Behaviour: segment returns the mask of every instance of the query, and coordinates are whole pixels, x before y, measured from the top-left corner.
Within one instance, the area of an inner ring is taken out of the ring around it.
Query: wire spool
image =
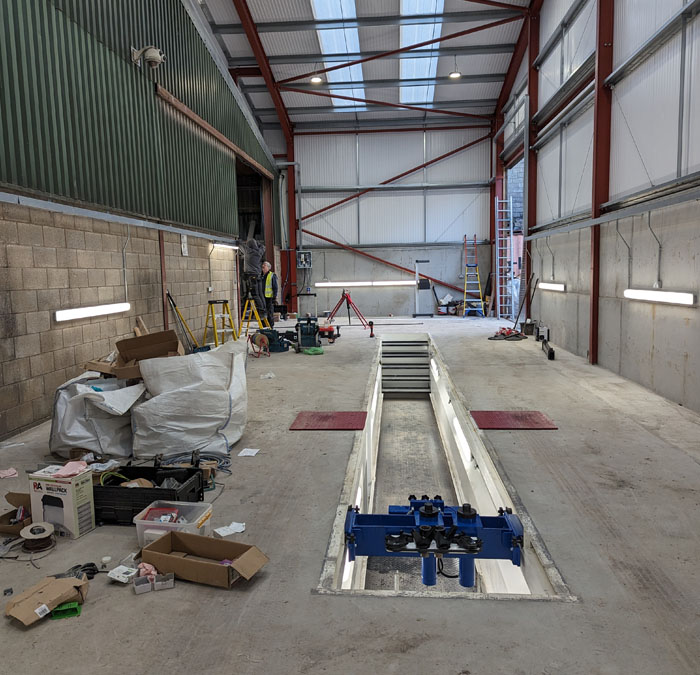
[[[43,522],[39,522],[27,526],[21,530],[20,536],[23,540],[22,551],[26,553],[38,553],[48,550],[54,546],[54,527],[51,523]]]

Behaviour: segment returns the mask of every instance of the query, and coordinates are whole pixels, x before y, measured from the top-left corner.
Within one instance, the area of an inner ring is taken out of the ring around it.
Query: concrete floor
[[[93,581],[80,619],[43,622],[25,631],[8,621],[0,630],[0,657],[11,672],[133,673],[342,674],[439,672],[454,675],[668,674],[698,673],[700,592],[698,507],[700,495],[700,416],[671,403],[626,380],[558,349],[556,362],[548,362],[533,339],[515,343],[486,341],[499,325],[493,320],[427,319],[419,326],[377,326],[377,332],[428,331],[433,335],[468,406],[477,409],[539,409],[558,422],[559,431],[488,432],[488,438],[578,602],[487,601],[331,596],[314,594],[353,440],[353,432],[290,432],[287,427],[302,409],[360,409],[375,344],[360,328],[345,329],[342,339],[317,358],[288,353],[249,362],[250,423],[238,447],[261,447],[256,458],[233,458],[233,474],[214,503],[214,526],[245,520],[248,530],[238,538],[258,545],[272,560],[256,578],[229,591],[181,582],[171,591],[136,596],[127,588],[111,586],[101,574]],[[137,547],[134,528],[104,527],[74,542],[63,543],[35,569],[28,564],[0,561],[0,588],[11,586],[20,592],[45,574],[106,555],[119,558]],[[46,454],[48,423],[12,439],[25,445],[0,450],[0,467],[32,468]],[[24,478],[1,482],[4,491],[24,488]],[[259,379],[270,370],[276,379]]]

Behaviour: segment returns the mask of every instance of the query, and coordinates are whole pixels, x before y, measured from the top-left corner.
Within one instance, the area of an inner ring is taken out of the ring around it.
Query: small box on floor
[[[92,478],[92,471],[88,468],[74,476],[68,477],[57,477],[53,475],[64,467],[58,465],[52,465],[28,475],[31,501],[31,511],[35,522],[43,521],[51,523],[68,532],[73,539],[77,539],[95,528],[95,521]]]
[[[4,496],[7,501],[14,509],[1,515],[0,518],[0,533],[14,536],[18,536],[21,530],[32,523],[31,514],[30,494],[9,492]]]

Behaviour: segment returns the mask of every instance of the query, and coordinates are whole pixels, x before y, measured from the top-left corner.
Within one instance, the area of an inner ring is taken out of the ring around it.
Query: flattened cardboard
[[[187,533],[171,532],[161,537],[144,548],[142,552],[142,560],[155,566],[161,574],[173,572],[177,578],[228,589],[241,576],[247,580],[253,577],[269,560],[256,546]],[[224,559],[231,560],[232,565],[223,565],[219,562]]]
[[[81,580],[74,577],[57,579],[53,577],[47,577],[34,586],[8,601],[5,610],[5,615],[16,619],[27,627],[38,621],[59,605],[66,602],[77,602],[82,605],[86,599],[89,583],[84,574]],[[44,606],[49,611],[44,611]]]
[[[11,511],[7,512],[0,516],[0,533],[17,536],[24,527],[32,523],[32,518],[29,516],[19,523],[13,525],[9,522],[16,517],[17,507],[24,506],[28,513],[31,511],[31,496],[27,493],[18,493],[10,492],[5,495],[6,501],[15,508]]]

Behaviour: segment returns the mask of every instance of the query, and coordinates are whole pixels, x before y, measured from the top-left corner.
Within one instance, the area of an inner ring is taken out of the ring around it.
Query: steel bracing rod
[[[523,7],[514,5],[507,3],[499,2],[495,0],[464,0],[474,4],[479,4],[505,9],[517,11],[525,15],[528,11],[527,7]]]
[[[299,93],[333,99],[339,99],[356,102],[372,104],[380,106],[397,108],[425,112],[429,112],[467,118],[472,118],[490,120],[493,116],[468,113],[416,106],[407,104],[393,103],[371,99],[354,97],[318,91],[314,91],[292,87],[280,86],[281,91]]]
[[[490,136],[486,135],[426,162],[385,180],[378,185],[386,185],[447,158],[467,149],[490,138]],[[372,191],[373,187],[363,190],[306,215],[301,218],[302,222],[359,197]]]
[[[280,81],[279,84],[284,84],[307,78],[311,76],[329,72],[344,68],[416,49],[433,44],[468,35],[509,23],[513,21],[521,20],[522,16],[512,16],[504,19],[436,38],[374,55],[350,61],[333,66],[289,78]],[[240,2],[244,0],[234,0],[234,2]]]
[[[378,257],[356,248],[329,238],[306,229],[302,228],[301,231],[305,234],[318,238],[340,248],[370,259],[393,268],[407,273],[414,277],[415,271],[384,259]],[[419,277],[427,279],[434,283],[449,289],[462,293],[464,289],[419,272]]]
[[[232,0],[251,48],[255,56],[257,63],[276,109],[285,138],[288,144],[292,142],[292,124],[276,83],[266,54],[246,0]]]

